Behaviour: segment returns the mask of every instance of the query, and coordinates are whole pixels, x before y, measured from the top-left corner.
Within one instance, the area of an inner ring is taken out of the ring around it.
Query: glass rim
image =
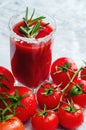
[[[12,23],[12,21],[17,18],[23,13],[26,11],[23,11],[19,13],[12,16],[9,21],[9,24],[8,24],[11,36],[19,40],[24,41],[28,43],[28,42],[31,43],[39,43],[45,41],[45,42],[49,40],[51,36],[55,33],[56,29],[56,22],[54,18],[48,14],[43,11],[40,11],[47,15],[47,17],[48,17],[53,21],[54,25],[50,27],[54,28],[53,29],[53,31],[48,35],[44,37],[36,39],[34,38],[29,38],[20,36],[14,32],[12,26],[13,28]],[[15,24],[14,23],[14,25],[15,25]]]

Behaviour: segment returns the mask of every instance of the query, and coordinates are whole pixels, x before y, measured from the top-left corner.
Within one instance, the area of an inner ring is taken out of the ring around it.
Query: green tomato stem
[[[76,71],[70,81],[65,87],[65,88],[61,90],[63,94],[69,86],[73,81],[77,74],[81,71],[82,67],[80,67],[80,69]]]
[[[84,68],[80,67],[74,74],[70,81],[65,87],[65,88],[61,90],[62,95],[61,93],[61,95],[59,104],[57,105],[58,106],[51,110],[54,111],[58,110],[61,104],[63,96],[66,90],[73,81],[76,76],[81,70],[82,69]]]

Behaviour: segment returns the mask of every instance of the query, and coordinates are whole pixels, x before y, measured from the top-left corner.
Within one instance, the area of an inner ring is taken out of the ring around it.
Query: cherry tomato
[[[83,66],[85,67],[81,70],[80,75],[81,79],[86,80],[86,66]]]
[[[47,82],[43,84],[39,87],[39,88],[37,92],[37,99],[40,107],[43,108],[44,108],[44,103],[46,105],[47,109],[51,109],[55,108],[58,104],[60,100],[61,92],[61,88],[56,85],[56,84],[48,82]]]
[[[24,122],[28,120],[34,113],[36,109],[37,105],[37,104],[36,100],[35,95],[32,91],[31,89],[24,87],[20,86],[22,87],[16,86],[15,85],[15,90],[19,91],[18,92],[18,95],[17,92],[14,96],[13,102],[16,107],[17,104],[16,111],[16,116],[20,119],[21,119],[22,122]]]
[[[32,90],[26,87],[19,86],[15,86],[15,93],[13,95],[9,95],[8,92],[5,97],[6,97],[6,102],[5,104],[1,98],[0,99],[0,107],[5,109],[7,107],[6,103],[9,105],[7,106],[11,106],[10,108],[17,117],[23,122],[27,121],[35,112],[37,105],[37,104],[36,100],[35,95],[32,91]],[[6,113],[6,115],[10,114],[12,113],[8,110]]]
[[[31,123],[32,121],[33,130],[56,130],[58,126],[58,121],[59,123],[58,118],[58,117],[56,113],[52,111],[49,112],[41,110],[39,111],[38,111],[32,116],[32,120]]]
[[[23,123],[16,117],[14,116],[12,117],[8,120],[0,122],[0,130],[25,130],[24,127]]]
[[[58,59],[54,61],[54,62],[51,67],[51,75],[52,79],[54,82],[55,83],[58,85],[59,84],[61,84],[62,89],[63,88],[68,84],[70,80],[73,76],[76,71],[78,70],[76,65],[72,59],[66,57],[62,57]],[[77,76],[74,78],[77,79]]]
[[[86,81],[79,79],[81,80],[75,80],[73,84],[70,85],[67,91],[68,91],[67,96],[67,97],[72,98],[72,99],[74,102],[82,107],[86,107]]]
[[[84,120],[84,116],[83,111],[79,105],[74,104],[74,106],[70,106],[66,104],[62,104],[64,105],[61,105],[58,111],[58,115],[60,126],[61,124],[64,128],[71,129],[75,129],[80,126],[83,122]]]

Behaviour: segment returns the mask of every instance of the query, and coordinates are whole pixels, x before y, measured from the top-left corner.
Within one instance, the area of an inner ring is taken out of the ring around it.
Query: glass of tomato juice
[[[21,14],[16,15],[11,18],[9,23],[10,31],[10,54],[11,68],[14,76],[17,81],[22,84],[31,88],[37,88],[39,84],[43,82],[49,78],[49,74],[52,60],[52,53],[53,35],[54,33],[56,28],[55,24],[55,20],[53,20],[53,18],[38,10],[36,10],[35,13],[35,17],[45,16],[46,17],[41,24],[43,25],[47,23],[49,23],[49,24],[39,31],[35,38],[28,38],[21,34],[20,30],[19,32],[19,28],[22,24],[22,27],[24,23],[22,19],[24,17],[25,13],[26,12],[19,13]],[[30,9],[29,14],[30,16],[31,11]]]

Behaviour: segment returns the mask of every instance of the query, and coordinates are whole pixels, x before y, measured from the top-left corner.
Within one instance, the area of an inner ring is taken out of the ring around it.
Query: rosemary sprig
[[[20,26],[19,31],[26,37],[31,38],[35,38],[37,34],[38,34],[40,30],[47,26],[49,23],[47,23],[42,26],[41,24],[43,20],[43,19],[47,18],[43,16],[36,17],[38,18],[33,18],[35,13],[35,9],[34,9],[30,18],[28,20],[28,6],[26,9],[26,13],[24,19],[23,17],[24,25],[25,26]]]

